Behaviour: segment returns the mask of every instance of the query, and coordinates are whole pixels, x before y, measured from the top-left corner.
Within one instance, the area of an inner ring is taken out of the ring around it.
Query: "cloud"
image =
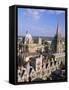
[[[40,19],[41,13],[45,12],[45,10],[35,9],[28,9],[27,8],[26,13],[25,15],[30,16],[34,19],[36,20]]]
[[[64,14],[66,12],[64,11],[56,11],[56,14]]]
[[[26,10],[25,14],[26,16],[30,16],[33,20],[39,20],[41,16],[42,13],[44,13],[47,14],[45,13],[55,14],[59,15],[65,13],[65,11],[59,10],[52,10],[40,9],[26,9],[25,12]]]
[[[64,14],[65,12],[66,11],[56,10],[47,10],[48,13],[55,14]]]

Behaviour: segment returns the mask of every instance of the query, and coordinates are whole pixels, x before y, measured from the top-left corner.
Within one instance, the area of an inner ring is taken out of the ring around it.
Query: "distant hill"
[[[45,37],[41,36],[31,36],[35,39],[38,39],[39,37],[43,39],[43,40],[52,41],[54,37],[47,37],[43,36]],[[25,38],[25,36],[17,36],[21,38]],[[63,37],[62,36],[62,40],[65,41],[65,38]]]

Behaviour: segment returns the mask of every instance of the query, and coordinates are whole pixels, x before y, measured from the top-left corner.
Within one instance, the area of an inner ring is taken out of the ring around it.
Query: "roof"
[[[56,57],[60,57],[65,56],[65,52],[61,53],[54,53],[53,55]]]

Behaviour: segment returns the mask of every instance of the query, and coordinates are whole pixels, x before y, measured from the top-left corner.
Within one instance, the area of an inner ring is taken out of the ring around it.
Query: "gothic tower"
[[[59,25],[57,23],[57,28],[56,33],[52,41],[51,46],[51,52],[54,53],[59,53],[63,52],[63,48],[61,35],[59,31]]]

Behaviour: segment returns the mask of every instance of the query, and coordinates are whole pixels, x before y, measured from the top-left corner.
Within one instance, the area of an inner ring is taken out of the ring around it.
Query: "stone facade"
[[[26,68],[23,68],[25,71],[21,79],[21,75],[20,77],[19,74],[21,71],[19,73],[19,69],[18,72],[18,81],[21,82],[19,81],[24,82],[22,81],[27,82],[29,81],[29,76],[31,79],[31,81],[33,81],[38,78],[42,79],[43,80],[47,80],[48,77],[50,77],[51,73],[59,69],[60,67],[61,62],[63,62],[65,65],[64,61],[65,63],[65,58],[64,60],[65,54],[59,56],[57,55],[58,56],[54,55],[53,56],[55,57],[51,58],[51,60],[48,59],[48,61],[45,60],[45,63],[41,55],[40,57],[39,57],[34,60],[36,60],[35,65],[36,69],[35,69],[32,67],[31,67],[29,63],[26,64]],[[30,71],[31,68],[31,73]],[[61,60],[61,58],[62,58],[62,59]],[[32,62],[32,61],[31,60],[31,62]],[[22,68],[21,67],[21,69],[22,69]],[[29,72],[30,72],[30,73],[29,74]],[[22,74],[22,73],[21,72],[21,74]]]
[[[46,47],[46,45],[44,44],[42,44],[42,39],[40,38],[38,39],[38,43],[34,43],[34,41],[31,35],[32,34],[27,33],[26,37],[25,38],[24,43],[21,42],[21,38],[20,41],[18,44],[18,57],[22,58],[20,59],[23,60],[23,64],[20,65],[22,66],[18,65],[18,73],[17,71],[18,78],[18,82],[24,82],[35,81],[36,79],[47,80],[49,78],[51,80],[52,80],[51,76],[52,72],[53,72],[62,68],[63,66],[64,64],[65,66],[65,54],[63,44],[63,42],[61,38],[61,33],[60,35],[58,29],[58,24],[57,26],[57,31],[55,36],[52,41],[50,47],[49,45],[49,49],[50,51],[48,52],[44,52],[44,47]]]

